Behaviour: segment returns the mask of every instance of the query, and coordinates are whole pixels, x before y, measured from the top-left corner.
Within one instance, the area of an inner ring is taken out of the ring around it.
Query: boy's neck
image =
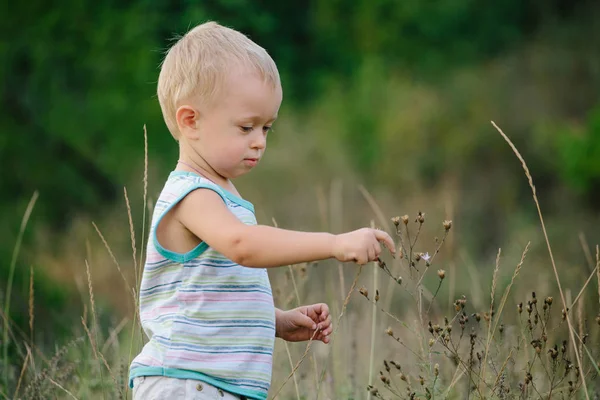
[[[237,195],[238,195],[237,191],[231,180],[220,175],[204,167],[198,163],[183,157],[179,157],[181,158],[177,162],[177,166],[175,170],[191,172],[195,173],[201,176],[226,190],[230,191]]]

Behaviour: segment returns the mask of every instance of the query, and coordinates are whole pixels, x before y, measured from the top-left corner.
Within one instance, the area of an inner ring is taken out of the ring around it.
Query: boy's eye
[[[240,128],[242,131],[246,133],[250,133],[253,129],[253,127],[244,126],[240,126]]]
[[[271,131],[272,131],[272,126],[265,126],[264,125],[263,130],[265,133]]]

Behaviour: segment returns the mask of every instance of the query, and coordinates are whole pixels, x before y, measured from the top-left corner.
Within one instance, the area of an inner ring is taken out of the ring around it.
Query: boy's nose
[[[263,135],[258,136],[257,134],[257,137],[254,138],[252,142],[251,148],[256,149],[264,149],[266,145],[266,137]]]

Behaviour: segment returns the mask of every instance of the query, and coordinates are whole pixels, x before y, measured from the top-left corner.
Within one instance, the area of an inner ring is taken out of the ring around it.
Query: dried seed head
[[[409,220],[409,216],[407,215],[403,215],[401,218],[402,222],[406,225],[408,225]]]
[[[536,295],[535,291],[533,292],[532,293],[532,298],[535,299],[536,299]]]
[[[424,384],[424,377],[420,375],[419,376],[419,382],[422,387]]]
[[[502,333],[503,333],[504,329],[504,325],[502,322],[499,328],[499,332]]]
[[[477,322],[480,322],[481,318],[481,315],[479,313],[475,313],[471,315],[475,318]]]
[[[394,333],[391,327],[388,327],[385,332],[387,335],[392,336],[394,335]]]
[[[433,346],[435,343],[435,339],[431,338],[429,340],[429,347],[433,347]]]
[[[307,269],[306,264],[302,264],[300,268],[300,274],[303,279],[306,275]]]
[[[443,222],[443,226],[446,231],[449,231],[451,229],[452,225],[452,221],[450,220],[446,220]]]
[[[445,278],[445,270],[441,269],[437,271],[438,277],[439,277],[441,281],[442,280]]]
[[[394,366],[396,369],[400,371],[401,370],[401,366],[393,361],[390,361],[390,364]]]
[[[421,213],[419,210],[416,220],[416,222],[418,222],[420,224],[424,223],[425,219],[424,217],[425,213]]]
[[[518,313],[521,314],[523,310],[523,304],[524,303],[520,302],[517,307],[518,309]]]
[[[556,359],[558,356],[558,350],[556,345],[555,344],[554,348],[549,349],[548,352],[550,355],[552,359]]]
[[[398,257],[399,259],[403,259],[404,257],[404,252],[402,248],[399,248],[398,251]]]
[[[549,296],[545,299],[545,303],[549,305],[550,306],[552,305],[553,301],[553,297]]]
[[[402,284],[402,278],[403,277],[399,276],[396,278],[396,282],[400,285]]]
[[[439,364],[436,363],[434,366],[434,375],[437,377],[439,374]]]
[[[389,373],[390,372],[390,368],[386,360],[384,360],[384,366],[386,370]]]
[[[379,298],[380,298],[378,289],[376,289],[376,291],[375,300],[374,298],[375,302],[378,302]]]
[[[598,314],[597,318],[596,316],[596,321],[599,326],[600,324],[600,314]]]
[[[368,299],[368,290],[364,287],[362,287],[359,289],[359,293]]]
[[[415,253],[415,261],[418,262],[421,260],[423,253]]]
[[[391,220],[396,227],[398,227],[400,223],[400,217],[398,216],[394,216],[396,217],[391,218]]]
[[[385,385],[387,378],[387,377],[381,374],[381,370],[380,373],[380,379]]]
[[[407,377],[402,373],[400,373],[399,376],[399,378],[403,381],[407,382]]]

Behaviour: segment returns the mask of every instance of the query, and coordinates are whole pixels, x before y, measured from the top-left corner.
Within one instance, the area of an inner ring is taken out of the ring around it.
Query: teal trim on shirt
[[[219,193],[222,198],[224,194],[224,196],[228,199],[234,203],[239,205],[249,210],[254,213],[255,212],[253,204],[248,201],[241,198],[241,197],[237,196],[223,188],[215,184],[211,181],[194,172],[184,171],[174,171],[170,173],[169,177],[174,176],[187,176],[198,177],[206,180],[212,183],[217,188],[223,192]]]
[[[193,249],[185,253],[179,253],[171,251],[163,247],[159,242],[156,235],[156,229],[165,215],[177,204],[191,192],[197,189],[208,189],[213,191],[216,193],[225,201],[224,193],[221,193],[215,185],[197,183],[189,188],[174,201],[171,204],[162,214],[158,219],[156,224],[152,231],[153,241],[156,248],[159,254],[168,259],[176,262],[183,263],[193,259],[199,256],[208,248],[208,244],[206,242],[202,242]]]
[[[180,379],[192,379],[204,382],[233,394],[240,396],[245,396],[250,399],[259,400],[266,400],[267,396],[258,391],[244,390],[239,388],[234,385],[228,384],[201,373],[193,371],[159,367],[140,367],[130,370],[129,387],[133,389],[133,379],[137,377],[148,376],[161,376]]]

